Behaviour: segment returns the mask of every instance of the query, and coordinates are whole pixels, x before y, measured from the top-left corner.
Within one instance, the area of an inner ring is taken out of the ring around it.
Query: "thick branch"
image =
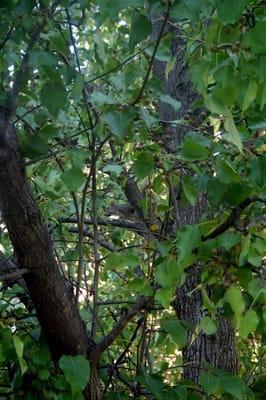
[[[15,255],[20,268],[30,270],[24,277],[25,281],[35,308],[38,319],[46,337],[54,359],[58,359],[63,354],[82,354],[87,355],[88,348],[93,347],[93,343],[89,341],[83,324],[75,307],[71,290],[67,287],[56,260],[52,242],[48,230],[41,217],[27,180],[17,137],[14,128],[9,119],[8,113],[0,108],[0,206],[3,218],[7,227],[10,239],[13,245]]]

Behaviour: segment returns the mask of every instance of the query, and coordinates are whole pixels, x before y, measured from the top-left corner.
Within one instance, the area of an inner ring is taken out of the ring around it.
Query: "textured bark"
[[[27,180],[16,134],[13,126],[6,111],[0,108],[0,206],[9,234],[19,266],[26,269],[30,272],[24,275],[24,279],[35,307],[36,313],[41,326],[46,337],[55,361],[63,354],[81,354],[86,355],[92,343],[88,340],[85,329],[74,303],[72,294],[59,270],[54,254],[53,245],[47,228],[42,220]]]
[[[219,316],[219,324],[217,332],[215,334],[208,336],[201,332],[193,342],[192,337],[192,333],[190,333],[188,344],[183,351],[183,363],[185,366],[183,370],[183,377],[197,382],[203,366],[206,362],[213,366],[221,368],[234,373],[237,372],[237,357],[234,331],[229,320]],[[165,70],[166,64],[155,59],[153,71],[163,85],[165,93],[169,95],[173,98],[181,102],[182,105],[177,115],[176,111],[164,103],[159,103],[159,110],[160,118],[164,121],[169,121],[183,118],[189,112],[193,113],[193,123],[195,127],[200,125],[201,121],[202,110],[199,109],[192,112],[194,103],[198,96],[191,82],[186,61],[185,49],[186,45],[180,34],[180,31],[169,24],[168,29],[173,33],[172,42],[172,55],[176,57],[176,64],[166,80]],[[199,323],[202,316],[202,301],[200,291],[195,290],[190,297],[188,294],[197,287],[200,282],[200,275],[203,266],[198,264],[188,268],[186,280],[182,287],[177,289],[175,301],[173,303],[177,316],[181,320],[186,321],[195,325]],[[185,206],[181,203],[178,197],[175,199],[179,214],[171,228],[168,232],[169,235],[175,234],[175,230],[187,224],[193,224],[198,222],[200,217],[207,206],[205,196],[200,197],[195,207],[189,205]],[[174,127],[164,122],[162,124],[163,128],[161,139],[162,143],[172,152],[176,151],[187,131],[184,127]],[[153,38],[157,38],[163,18],[156,15],[153,19]],[[189,172],[184,169],[180,171],[183,176]]]

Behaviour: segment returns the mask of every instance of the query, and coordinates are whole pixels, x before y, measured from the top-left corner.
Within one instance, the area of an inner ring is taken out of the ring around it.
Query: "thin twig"
[[[139,93],[136,98],[131,104],[133,106],[138,103],[142,96],[146,85],[150,75],[153,64],[156,54],[158,48],[163,35],[166,24],[169,17],[170,10],[171,6],[171,1],[168,1],[168,5],[165,17],[158,37],[153,51],[146,75],[143,82],[142,86]]]
[[[6,43],[10,37],[12,32],[14,28],[14,25],[12,25],[6,35],[2,42],[0,44],[0,52],[3,49]]]

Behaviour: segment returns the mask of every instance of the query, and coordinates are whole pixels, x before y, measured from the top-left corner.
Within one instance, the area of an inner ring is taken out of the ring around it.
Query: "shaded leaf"
[[[65,88],[61,82],[49,81],[51,82],[46,82],[42,87],[40,93],[40,100],[43,106],[45,106],[53,117],[57,117],[59,110],[64,108],[66,103],[67,98],[67,94]]]
[[[187,341],[187,330],[181,323],[181,322],[176,319],[168,319],[170,320],[166,320],[163,324],[163,327],[166,331],[171,337],[178,346],[180,348],[184,347]]]
[[[154,158],[153,154],[147,151],[139,153],[136,160],[133,165],[134,172],[136,176],[140,179],[141,179],[147,176],[153,172],[154,168]]]
[[[71,356],[65,355],[60,358],[59,365],[60,369],[62,370],[67,381],[71,387],[72,399],[75,400],[84,389],[89,382],[90,374],[90,365],[88,361],[83,355]]]
[[[84,177],[81,169],[77,167],[72,167],[71,169],[66,171],[61,174],[61,179],[70,191],[76,191],[80,188],[84,181]]]
[[[144,15],[140,14],[136,14],[133,20],[132,20],[130,33],[129,42],[129,47],[131,48],[135,47],[138,43],[145,39],[150,35],[151,31],[151,21]]]

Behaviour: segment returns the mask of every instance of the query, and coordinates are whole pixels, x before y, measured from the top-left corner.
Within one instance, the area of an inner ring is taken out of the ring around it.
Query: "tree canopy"
[[[0,208],[0,399],[98,400],[103,399],[239,399],[264,399],[266,394],[266,292],[265,237],[266,169],[266,1],[260,0],[2,0],[0,4]]]

